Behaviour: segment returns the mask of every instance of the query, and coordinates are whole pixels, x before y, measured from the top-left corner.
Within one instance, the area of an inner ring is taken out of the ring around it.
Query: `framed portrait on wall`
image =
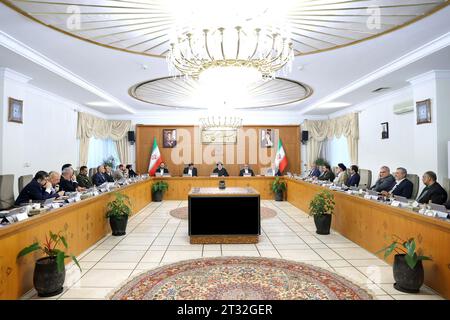
[[[9,97],[8,103],[9,105],[8,121],[10,122],[23,123],[23,101],[19,100]]]
[[[382,139],[389,139],[389,123],[387,122],[383,122],[382,124],[381,122],[382,130],[382,135],[381,133]]]
[[[176,146],[177,142],[177,133],[176,129],[163,129],[163,147],[166,148],[173,148]]]
[[[261,144],[261,148],[272,148],[274,145],[274,130],[272,129],[261,129],[260,132]]]
[[[417,124],[431,123],[431,101],[432,100],[429,99],[425,100],[416,102],[417,122]]]

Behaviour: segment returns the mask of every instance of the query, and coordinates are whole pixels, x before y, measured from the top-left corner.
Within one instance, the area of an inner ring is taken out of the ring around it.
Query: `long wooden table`
[[[332,228],[344,236],[374,254],[389,243],[392,235],[396,235],[404,239],[415,238],[417,247],[422,250],[424,255],[431,256],[434,261],[424,261],[425,277],[425,283],[445,297],[450,300],[450,222],[432,217],[425,216],[407,209],[395,207],[375,201],[337,191],[331,191],[334,195],[336,204],[332,222]],[[322,191],[324,187],[306,182],[285,178],[287,182],[287,200],[298,208],[306,212],[309,212],[309,203],[316,193]],[[394,263],[392,254],[388,260],[390,264]],[[379,253],[378,257],[383,258],[383,254]]]
[[[16,299],[20,297],[33,287],[32,279],[35,262],[40,256],[38,253],[29,255],[18,260],[16,258],[19,251],[37,240],[43,241],[50,230],[51,232],[66,231],[69,248],[69,252],[78,255],[90,247],[110,232],[109,221],[105,218],[107,203],[114,198],[114,192],[119,191],[129,196],[132,204],[132,214],[135,214],[151,202],[151,195],[150,188],[152,181],[150,179],[128,185],[116,190],[90,198],[35,216],[14,224],[0,228],[0,299]]]

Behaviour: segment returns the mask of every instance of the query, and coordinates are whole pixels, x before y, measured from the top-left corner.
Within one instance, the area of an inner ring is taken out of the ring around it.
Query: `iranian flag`
[[[288,162],[286,156],[282,143],[281,138],[279,138],[278,149],[275,158],[275,167],[278,168],[281,173],[282,173],[287,166]]]
[[[154,176],[157,169],[162,161],[160,152],[157,144],[156,137],[154,137],[154,141],[151,155],[149,167],[148,171],[149,171],[150,176]]]

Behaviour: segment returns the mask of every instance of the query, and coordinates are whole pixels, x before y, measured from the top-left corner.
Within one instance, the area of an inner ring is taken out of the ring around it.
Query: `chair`
[[[412,194],[411,199],[416,199],[418,194],[420,184],[419,183],[420,180],[418,175],[414,174],[408,174],[407,173],[406,178],[413,183],[413,190]]]
[[[19,193],[21,192],[26,185],[30,183],[33,178],[33,175],[23,175],[25,176],[20,176],[18,179],[18,189]]]
[[[0,210],[3,210],[8,209],[14,206],[15,201],[14,196],[14,175],[0,175]]]
[[[450,200],[450,179],[448,178],[443,178],[443,181],[442,186],[447,192],[448,196],[447,200]]]
[[[90,168],[89,171],[89,177],[91,177],[92,179],[93,175],[95,175],[97,171],[97,168]]]
[[[360,182],[359,187],[365,188],[369,188],[371,187],[372,177],[372,172],[371,170],[363,169],[359,169],[360,178]]]

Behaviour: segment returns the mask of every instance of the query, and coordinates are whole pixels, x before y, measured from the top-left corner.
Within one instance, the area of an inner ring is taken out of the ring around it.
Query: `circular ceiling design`
[[[36,21],[75,37],[104,46],[125,51],[151,56],[163,57],[168,53],[170,46],[170,35],[175,18],[166,5],[167,0],[5,0],[0,1]],[[294,4],[288,13],[287,19],[291,30],[293,44],[296,56],[320,52],[357,43],[400,28],[418,20],[448,5],[448,0],[293,0]]]
[[[133,98],[147,103],[169,107],[196,109],[207,109],[208,105],[201,104],[196,98],[197,94],[201,88],[197,80],[186,80],[183,78],[165,77],[144,82],[136,85],[129,89],[129,93]],[[277,78],[270,81],[261,81],[250,86],[246,92],[246,97],[237,99],[239,105],[233,105],[233,109],[244,109],[267,108],[298,102],[307,98],[312,95],[313,91],[308,85],[298,82],[281,78]]]

